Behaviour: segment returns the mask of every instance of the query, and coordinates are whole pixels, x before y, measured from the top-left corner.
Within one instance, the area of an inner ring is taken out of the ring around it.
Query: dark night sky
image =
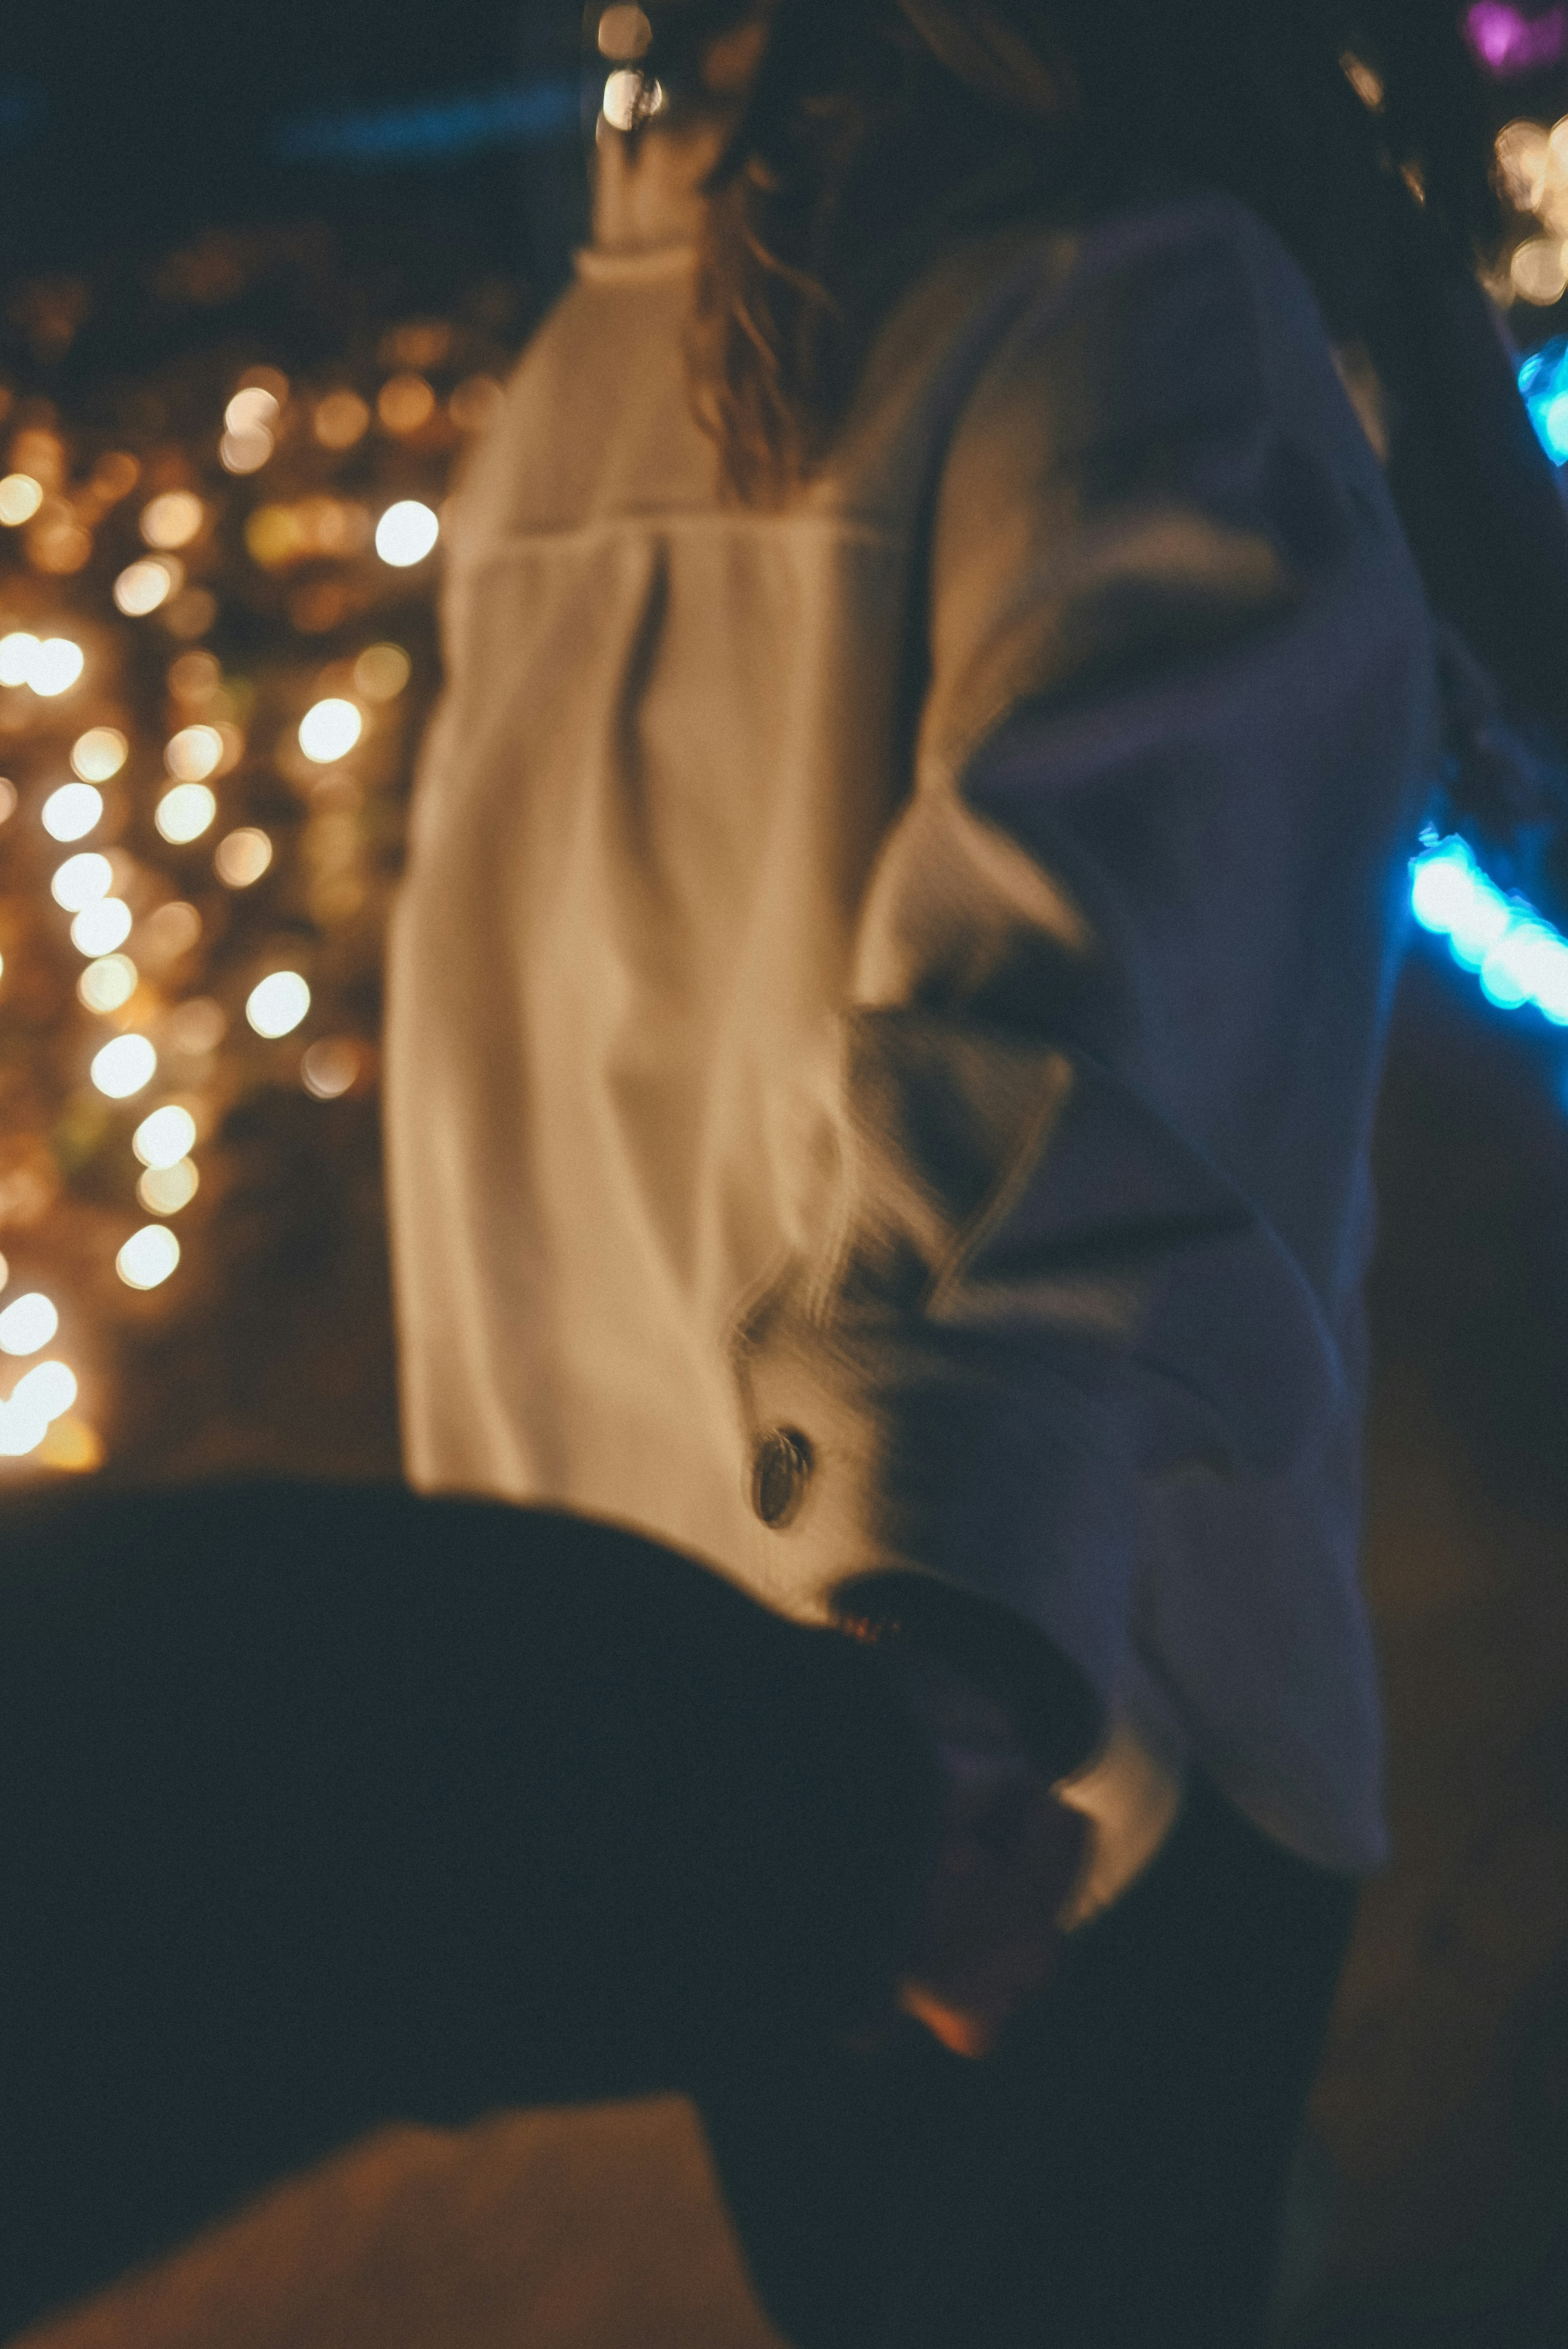
[[[578,16],[566,0],[151,0],[151,5],[105,5],[105,0],[53,0],[9,14],[0,71],[0,273],[6,278],[100,262],[108,253],[173,243],[201,226],[309,215],[441,214],[502,258],[520,237],[529,160],[512,150],[389,172],[283,163],[273,151],[281,122],[306,109],[382,107],[556,74],[575,56]]]

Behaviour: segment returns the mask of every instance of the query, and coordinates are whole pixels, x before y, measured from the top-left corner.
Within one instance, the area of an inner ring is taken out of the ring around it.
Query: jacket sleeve
[[[810,1473],[779,1539],[813,1547],[823,1588],[866,1570],[937,1577],[1035,1628],[1110,1702],[1122,1669],[1141,1484],[1165,1467],[1202,1460],[1227,1475],[1280,1475],[1303,1429],[1334,1407],[1344,1379],[1323,1284],[1247,1186],[1232,1092],[1245,1078],[1230,1040],[1256,1027],[1245,1003],[1227,1002],[1223,942],[1238,888],[1253,891],[1233,982],[1244,993],[1318,850],[1304,810],[1365,762],[1410,757],[1394,737],[1418,697],[1416,597],[1377,466],[1346,400],[1308,295],[1277,245],[1239,206],[1196,204],[1157,236],[1090,235],[1067,278],[1026,296],[961,406],[931,523],[928,670],[910,796],[886,838],[862,910],[851,999],[841,1024],[839,1160],[815,1239],[757,1301],[739,1338],[739,1368],[756,1443],[785,1433]],[[1170,1002],[1189,964],[1220,978],[1212,1009]],[[1355,732],[1381,674],[1394,715],[1381,741]]]

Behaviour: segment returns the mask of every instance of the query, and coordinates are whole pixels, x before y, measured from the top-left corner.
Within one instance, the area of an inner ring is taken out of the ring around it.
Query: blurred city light
[[[90,784],[77,781],[60,786],[46,798],[39,816],[46,833],[61,843],[80,839],[93,830],[101,820],[105,807],[101,793]]]
[[[125,1099],[142,1089],[157,1071],[157,1054],[150,1040],[134,1032],[117,1037],[101,1048],[91,1061],[90,1075],[95,1087],[110,1099]]]
[[[271,1040],[288,1034],[301,1023],[310,1009],[310,988],[301,974],[286,970],[270,974],[253,988],[246,1001],[245,1015],[250,1025],[259,1036]]]
[[[92,1012],[102,1015],[120,1008],[135,992],[139,977],[135,963],[127,956],[110,952],[89,962],[77,979],[77,999]]]
[[[120,612],[129,617],[146,616],[161,606],[183,585],[183,566],[173,557],[140,559],[128,566],[116,577],[112,591],[113,601]]]
[[[66,911],[77,913],[108,895],[113,882],[113,869],[108,858],[98,852],[83,852],[66,860],[52,875],[51,892],[57,903]]]
[[[76,916],[70,929],[71,943],[80,954],[96,958],[111,953],[125,942],[133,926],[130,908],[120,899],[107,895],[85,905]]]
[[[133,1288],[146,1290],[159,1286],[173,1273],[180,1261],[180,1245],[173,1233],[161,1225],[152,1224],[141,1228],[124,1243],[116,1258],[116,1270],[122,1283]]]
[[[194,1145],[198,1135],[195,1121],[184,1107],[171,1103],[153,1112],[141,1121],[132,1135],[132,1151],[146,1168],[165,1169],[183,1159]]]
[[[1456,834],[1440,839],[1429,837],[1411,865],[1411,905],[1417,921],[1431,933],[1446,936],[1455,962],[1477,974],[1482,990],[1498,1008],[1515,1009],[1530,1004],[1554,1025],[1568,1025],[1568,942],[1524,898],[1504,894],[1476,863],[1469,844]]]
[[[186,844],[201,835],[211,825],[217,812],[216,797],[206,785],[200,783],[180,783],[163,794],[154,809],[154,823],[160,835],[171,844]]]
[[[30,475],[15,471],[0,480],[0,523],[10,528],[28,522],[38,511],[43,502],[44,492],[41,484]]]
[[[129,750],[126,735],[114,727],[101,726],[88,730],[72,746],[70,762],[74,772],[82,781],[95,784],[111,779],[124,765]]]
[[[438,516],[429,507],[416,500],[404,500],[392,504],[383,512],[375,532],[375,547],[382,561],[394,567],[409,567],[422,561],[435,546],[440,530]]]
[[[200,532],[206,514],[201,499],[188,491],[170,491],[153,498],[143,510],[139,521],[140,534],[147,544],[160,551],[177,549],[189,543]]]
[[[248,887],[262,878],[273,862],[273,845],[267,834],[256,827],[241,827],[223,836],[214,854],[214,867],[220,879],[229,887],[238,889]]]
[[[137,1198],[144,1208],[154,1215],[170,1215],[180,1212],[196,1195],[200,1180],[198,1170],[189,1158],[181,1158],[170,1166],[149,1168],[138,1181]]]
[[[362,736],[364,719],[356,703],[339,697],[329,697],[314,704],[300,721],[297,737],[302,752],[314,762],[323,764],[334,762],[353,749]]]
[[[0,1313],[0,1350],[8,1355],[25,1357],[49,1343],[58,1330],[58,1312],[51,1300],[40,1292],[29,1292],[18,1297]]]

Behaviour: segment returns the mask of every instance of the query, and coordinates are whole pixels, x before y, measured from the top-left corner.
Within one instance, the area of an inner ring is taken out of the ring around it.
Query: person
[[[1354,1563],[1369,1133],[1406,853],[1435,781],[1494,809],[1539,786],[1559,668],[1528,657],[1568,616],[1568,534],[1468,264],[1495,214],[1462,56],[1377,7],[1357,96],[1334,8],[1018,0],[695,0],[593,15],[607,68],[592,243],[525,355],[448,527],[448,691],[427,749],[389,960],[387,1139],[410,1479],[426,1495],[271,1491],[61,1503],[12,1526],[0,1647],[5,1853],[6,2302],[15,2325],[377,2119],[461,2120],[490,2104],[682,2085],[696,2097],[759,2292],[799,2349],[1233,2345],[1260,2338],[1284,2176],[1363,1875],[1384,1857],[1376,1676]]]

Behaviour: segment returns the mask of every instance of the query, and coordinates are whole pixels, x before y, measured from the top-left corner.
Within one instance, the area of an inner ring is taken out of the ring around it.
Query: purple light
[[[1554,64],[1568,51],[1568,6],[1557,4],[1538,16],[1527,16],[1506,0],[1476,0],[1464,15],[1463,23],[1468,43],[1482,66],[1496,78],[1506,79]]]

